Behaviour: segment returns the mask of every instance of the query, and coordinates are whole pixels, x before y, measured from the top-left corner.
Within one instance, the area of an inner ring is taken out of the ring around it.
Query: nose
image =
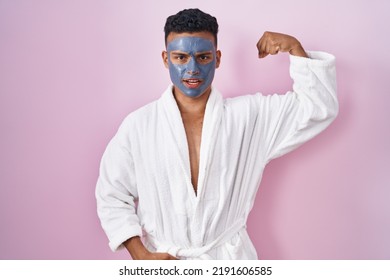
[[[200,71],[195,58],[193,57],[191,57],[190,61],[188,63],[187,70],[187,74],[192,75],[199,75]]]

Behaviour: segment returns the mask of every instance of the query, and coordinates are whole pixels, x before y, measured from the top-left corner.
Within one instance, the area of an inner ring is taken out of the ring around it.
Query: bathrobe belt
[[[229,241],[238,233],[242,230],[246,228],[246,223],[244,219],[239,219],[234,223],[215,239],[211,242],[201,247],[184,248],[173,245],[168,244],[155,240],[149,240],[151,244],[155,247],[157,252],[166,252],[173,256],[178,258],[189,259],[212,259],[207,253],[207,252],[224,244]]]

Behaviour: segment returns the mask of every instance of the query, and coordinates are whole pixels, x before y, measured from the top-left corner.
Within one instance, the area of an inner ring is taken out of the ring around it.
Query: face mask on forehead
[[[170,77],[174,85],[187,96],[192,97],[198,97],[204,93],[212,83],[214,76],[216,65],[216,51],[213,42],[207,39],[188,36],[190,37],[180,37],[170,42],[167,47]],[[189,58],[183,63],[178,63],[176,60],[172,61],[171,56],[171,52],[185,53]],[[202,57],[198,57],[200,53],[211,53],[213,59],[206,63],[202,62]]]

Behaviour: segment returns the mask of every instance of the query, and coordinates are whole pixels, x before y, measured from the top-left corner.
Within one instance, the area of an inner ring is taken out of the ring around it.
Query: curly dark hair
[[[194,9],[186,9],[181,11],[174,15],[169,16],[166,21],[164,29],[165,35],[165,42],[166,44],[168,35],[172,32],[179,33],[183,33],[187,32],[189,33],[200,32],[204,31],[209,32],[214,36],[215,41],[215,45],[217,45],[217,41],[218,25],[216,18],[196,8]]]

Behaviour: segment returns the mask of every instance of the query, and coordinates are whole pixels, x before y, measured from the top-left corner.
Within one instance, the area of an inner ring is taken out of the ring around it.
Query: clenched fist
[[[257,43],[258,53],[259,58],[263,58],[270,54],[273,55],[277,54],[279,52],[288,52],[292,55],[304,57],[307,57],[306,53],[300,43],[297,39],[291,36],[284,34],[266,31]]]

